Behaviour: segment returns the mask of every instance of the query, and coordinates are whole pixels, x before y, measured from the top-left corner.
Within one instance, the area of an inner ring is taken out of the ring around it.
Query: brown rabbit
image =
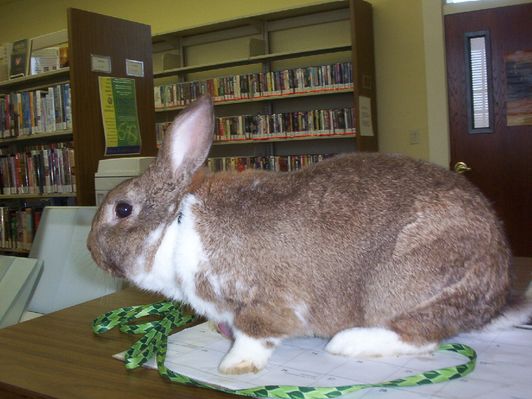
[[[259,171],[207,173],[203,168],[213,139],[214,115],[211,100],[205,96],[178,116],[169,130],[156,160],[142,176],[126,181],[110,192],[96,214],[87,243],[96,263],[113,274],[127,278],[138,286],[190,304],[200,314],[217,323],[227,323],[233,331],[234,344],[218,368],[224,373],[256,372],[264,367],[276,345],[286,336],[333,337],[326,348],[332,353],[353,356],[372,356],[421,353],[435,349],[440,340],[463,331],[481,328],[501,313],[508,297],[510,252],[501,227],[486,199],[465,178],[430,164],[395,155],[359,154],[338,156],[294,173],[278,173]]]

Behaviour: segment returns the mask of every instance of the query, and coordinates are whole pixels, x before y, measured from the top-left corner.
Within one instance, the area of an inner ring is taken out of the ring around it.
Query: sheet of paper
[[[439,368],[465,363],[466,359],[459,355],[447,353],[437,353],[432,355],[395,357],[361,360],[331,355],[324,351],[327,340],[315,338],[301,338],[286,340],[275,351],[266,368],[259,373],[240,376],[225,376],[216,371],[221,360],[232,344],[204,323],[172,335],[169,339],[166,366],[172,370],[198,380],[234,389],[268,385],[333,386],[381,382]],[[367,389],[343,397],[345,398],[376,398],[393,399],[397,398],[496,399],[530,399],[532,390],[532,330],[514,328],[503,332],[478,334],[463,334],[449,341],[470,345],[477,351],[478,357],[476,370],[465,378],[444,383],[409,388]],[[156,367],[152,360],[146,367]]]
[[[360,129],[360,136],[374,136],[372,119],[371,98],[364,96],[359,96],[359,107]]]
[[[141,137],[137,110],[135,80],[128,78],[119,78],[103,76],[98,77],[99,84],[101,111],[105,137],[105,155],[115,155],[138,154],[141,152]]]

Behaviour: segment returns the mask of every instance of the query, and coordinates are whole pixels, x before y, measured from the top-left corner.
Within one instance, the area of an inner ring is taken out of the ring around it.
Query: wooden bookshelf
[[[371,122],[374,133],[371,137],[360,134],[357,140],[357,147],[359,151],[378,151],[378,143],[377,108],[375,74],[374,42],[373,31],[373,13],[371,4],[364,1],[356,0],[349,0],[349,6],[351,17],[351,24],[353,79],[357,83],[357,87],[354,97],[354,101],[355,117],[357,121],[357,125],[360,132],[361,112],[360,101],[361,97],[369,98],[371,106],[371,114],[367,116]]]
[[[0,247],[0,253],[9,253],[17,255],[22,255],[26,256],[29,255],[30,251],[29,249],[17,248],[4,247]]]
[[[134,22],[71,8],[67,10],[68,23],[70,78],[72,94],[72,115],[74,144],[77,149],[76,158],[77,202],[80,205],[95,205],[94,177],[100,160],[105,158],[105,140],[101,113],[98,76],[127,77],[125,59],[144,62],[144,76],[131,78],[135,80],[137,108],[142,144],[141,153],[131,156],[154,156],[157,150],[155,140],[154,123],[153,82],[151,32],[150,26]],[[91,71],[91,54],[110,56],[112,69],[111,74]]]
[[[372,12],[370,4],[362,0],[343,0],[229,20],[160,34],[153,37],[155,56],[164,68],[165,54],[169,54],[167,69],[159,68],[154,74],[155,86],[248,74],[250,70],[258,73],[347,62],[352,64],[352,87],[333,90],[328,89],[240,98],[215,99],[216,116],[258,115],[354,107],[355,129],[348,134],[305,134],[283,137],[260,137],[252,139],[244,139],[215,141],[210,157],[271,156],[278,154],[293,155],[354,151],[377,151],[376,103],[375,96]],[[168,123],[185,106],[175,105],[155,108],[157,123]],[[361,129],[361,115],[365,122],[371,121],[374,136],[361,136],[361,131],[367,134],[368,129]],[[359,96],[366,96],[364,105],[369,101],[372,109],[360,111]],[[177,61],[179,65],[168,65]]]
[[[163,72],[158,72],[154,74],[154,78],[160,78],[185,73],[198,72],[231,67],[253,64],[261,64],[267,62],[311,56],[315,55],[328,54],[336,52],[351,51],[351,44],[344,44],[346,45],[341,45],[304,50],[294,51],[256,56],[252,56],[240,59],[230,60],[199,65],[184,66],[179,68],[170,69]]]
[[[272,95],[248,98],[236,99],[230,100],[214,101],[214,105],[217,106],[248,103],[253,102],[261,102],[272,101],[291,98],[305,97],[318,96],[335,95],[343,93],[352,93],[354,88],[349,88],[333,89],[325,90],[321,90],[297,93],[291,93],[279,95]],[[186,105],[181,106],[156,108],[155,107],[155,112],[167,112],[178,111],[184,109]]]
[[[214,141],[213,145],[217,146],[226,145],[242,144],[261,143],[276,143],[297,141],[320,140],[353,139],[357,137],[355,133],[336,134],[324,133],[321,134],[304,134],[287,137],[275,137],[271,138],[267,137],[261,137],[253,139],[245,139],[223,140]]]
[[[95,204],[94,176],[97,170],[99,160],[105,157],[105,140],[101,113],[98,76],[126,77],[126,59],[144,62],[144,77],[129,77],[135,80],[136,98],[142,145],[141,153],[128,156],[152,156],[156,154],[154,123],[153,83],[151,29],[148,25],[133,22],[76,9],[70,8],[67,12],[69,59],[69,67],[54,71],[13,79],[0,83],[0,96],[11,93],[26,92],[56,86],[67,82],[70,86],[71,113],[72,128],[43,133],[27,134],[19,133],[17,137],[0,138],[0,146],[5,154],[24,152],[27,146],[65,142],[72,142],[75,149],[75,180],[77,192],[73,193],[60,192],[36,194],[16,194],[0,195],[0,204],[10,209],[32,208],[56,202],[86,206]],[[110,56],[112,68],[110,73],[99,72],[91,70],[91,54]],[[16,252],[11,248],[0,248],[0,252]]]
[[[0,82],[0,91],[4,92],[7,91],[17,90],[21,88],[27,89],[33,85],[42,85],[47,82],[56,83],[61,80],[66,81],[69,79],[70,68],[66,67],[60,69],[29,76],[21,77]]]
[[[18,200],[39,199],[60,198],[76,198],[77,194],[69,192],[63,193],[55,192],[53,193],[46,193],[38,194],[40,193],[32,194],[0,194],[0,201],[5,200],[13,200],[17,199]]]
[[[53,116],[54,126],[57,130],[47,132],[35,131],[44,129],[44,124],[39,127],[33,124],[36,119],[29,118],[34,114],[23,114],[24,126],[11,125],[11,134],[18,134],[17,136],[0,138],[2,173],[8,173],[9,178],[3,175],[2,183],[6,186],[0,192],[11,192],[11,194],[0,194],[1,216],[0,234],[1,240],[0,253],[10,253],[22,256],[28,255],[38,211],[48,204],[75,204],[77,196],[72,190],[72,175],[66,171],[73,170],[64,166],[60,172],[64,176],[61,183],[69,192],[38,193],[39,182],[44,184],[44,164],[37,165],[37,156],[43,161],[45,152],[36,148],[43,147],[49,149],[55,147],[57,152],[53,159],[58,161],[61,156],[65,166],[73,158],[71,150],[61,143],[72,143],[73,133],[71,128],[58,128],[67,126],[66,109],[61,102],[62,117],[59,126],[56,114]],[[20,99],[27,103],[31,99],[32,112],[36,112],[36,101],[41,101],[40,97],[35,96],[37,90],[41,90],[42,95],[51,96],[56,100],[60,97],[62,101],[68,97],[67,85],[70,68],[14,79],[0,83],[0,95],[9,96],[13,93],[22,93]],[[22,94],[32,92],[33,97],[23,97]],[[46,112],[42,111],[41,120],[47,119]],[[32,121],[32,132],[26,123]],[[57,88],[51,95],[49,87]],[[56,113],[55,103],[51,110]],[[0,130],[5,134],[3,123]],[[54,167],[46,167],[48,171]],[[27,209],[31,209],[29,215]]]
[[[0,147],[7,144],[14,143],[24,143],[42,141],[67,141],[72,140],[73,133],[72,129],[65,129],[47,133],[37,133],[30,135],[23,135],[14,137],[4,138],[0,138]]]
[[[94,178],[99,160],[104,158],[105,142],[100,108],[98,76],[126,77],[125,58],[144,62],[144,78],[135,77],[137,106],[142,140],[142,152],[135,156],[153,156],[156,152],[154,133],[152,64],[151,55],[151,29],[147,25],[71,8],[67,10],[69,51],[69,67],[36,75],[32,75],[0,82],[0,95],[12,92],[29,91],[69,81],[71,87],[72,129],[6,138],[0,139],[0,146],[22,146],[34,142],[73,141],[75,149],[76,179],[77,192],[75,196],[77,205],[94,205]],[[110,74],[91,71],[91,54],[99,54],[111,57],[112,70]]]

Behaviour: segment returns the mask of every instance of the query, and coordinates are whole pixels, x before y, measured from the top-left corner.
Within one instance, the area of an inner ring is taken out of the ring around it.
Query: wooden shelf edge
[[[347,133],[345,134],[328,134],[304,135],[289,137],[291,136],[280,138],[266,138],[246,139],[238,140],[216,141],[213,142],[213,145],[222,145],[259,143],[280,142],[300,141],[309,140],[337,139],[357,138],[357,133]]]
[[[268,54],[243,58],[208,64],[204,64],[177,68],[172,69],[160,72],[154,73],[154,79],[175,75],[182,73],[198,72],[203,71],[237,66],[285,59],[296,58],[327,53],[331,53],[345,51],[351,51],[353,45],[349,44],[319,48],[288,52]]]
[[[65,67],[67,68],[62,68],[57,70],[46,72],[40,74],[27,76],[8,80],[0,82],[0,89],[6,89],[12,86],[16,86],[23,85],[30,83],[34,83],[43,80],[43,81],[52,78],[56,78],[65,75],[69,75],[70,67]]]
[[[38,199],[59,198],[65,198],[76,197],[78,193],[46,193],[44,194],[0,194],[0,200],[25,199]]]
[[[13,253],[24,254],[28,254],[30,253],[30,249],[16,248],[0,247],[0,253],[4,252]]]
[[[21,135],[16,137],[4,138],[0,138],[0,145],[15,142],[19,142],[32,141],[51,138],[55,138],[63,136],[69,136],[73,135],[72,129],[67,129],[65,130],[46,133],[38,133],[30,135]]]
[[[347,93],[352,93],[355,89],[351,87],[349,88],[344,88],[324,90],[295,93],[290,93],[278,95],[264,96],[251,98],[247,98],[218,101],[214,101],[214,105],[217,106],[245,103],[259,102],[279,100],[291,98],[296,98],[313,96],[328,95]],[[168,112],[182,110],[192,103],[182,106],[168,107],[156,108],[154,112]]]

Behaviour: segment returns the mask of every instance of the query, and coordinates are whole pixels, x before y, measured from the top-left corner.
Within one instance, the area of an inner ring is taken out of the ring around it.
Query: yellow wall
[[[60,0],[12,0],[0,5],[0,41],[11,41],[21,38],[36,36],[66,27],[66,7],[74,7],[144,23],[151,25],[153,34],[229,19],[260,13],[325,2],[316,0],[214,0]]]
[[[428,154],[425,61],[423,30],[422,5],[421,0],[368,0],[373,5],[376,69],[379,135],[379,149],[383,152],[398,152],[424,159],[428,159]],[[410,133],[419,133],[419,144],[410,144]]]
[[[429,157],[429,144],[426,83],[422,0],[369,0],[374,10],[374,17],[379,134],[380,150],[384,152],[399,152],[425,159],[433,158],[432,149]],[[0,43],[40,35],[66,28],[66,7],[75,7],[145,23],[152,26],[152,33],[158,33],[264,12],[312,4],[319,1],[305,0],[163,0],[152,1],[138,0],[13,0],[0,3]],[[409,144],[410,133],[419,132],[419,144]],[[441,134],[447,135],[446,129],[441,129]],[[443,153],[448,152],[448,148],[440,148]]]

